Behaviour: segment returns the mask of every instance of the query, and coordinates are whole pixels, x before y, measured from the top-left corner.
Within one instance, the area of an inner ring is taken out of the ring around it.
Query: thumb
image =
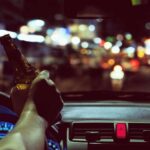
[[[33,81],[31,85],[31,90],[33,88],[35,84],[41,80],[45,80],[49,79],[50,76],[48,71],[44,70],[45,71],[41,71],[38,75]]]

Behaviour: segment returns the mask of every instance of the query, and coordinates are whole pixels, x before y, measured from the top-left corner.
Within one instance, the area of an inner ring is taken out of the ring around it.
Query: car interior
[[[64,102],[64,106],[60,114],[52,126],[48,127],[46,135],[47,137],[47,143],[49,150],[101,150],[120,149],[125,150],[129,149],[144,150],[150,150],[150,73],[149,69],[150,63],[150,0],[144,0],[82,0],[78,1],[64,0],[9,0],[0,0],[0,36],[8,33],[13,36],[12,32],[19,34],[13,39],[21,49],[26,50],[25,56],[28,57],[33,65],[40,65],[35,63],[38,55],[40,63],[46,61],[46,65],[41,67],[41,69],[48,69],[52,78],[60,90],[62,98]],[[0,72],[0,108],[0,139],[4,138],[14,127],[18,119],[17,115],[13,110],[13,108],[9,93],[10,88],[13,84],[13,74],[11,69],[11,65],[4,57],[0,57],[0,61],[5,67],[3,72],[5,78],[1,79],[1,70]],[[36,32],[26,33],[19,32],[29,32],[24,24],[33,19],[43,19],[47,24],[42,29],[38,28]],[[36,38],[30,43],[28,38],[21,40],[21,34],[30,35],[34,34],[45,37],[45,41],[39,42],[34,41]],[[67,41],[68,37],[68,30],[63,30],[69,26],[72,31],[72,48]],[[48,45],[51,49],[50,53],[47,53],[48,50],[42,45]],[[89,25],[90,33],[86,32],[85,25]],[[78,26],[82,29],[77,34],[75,30]],[[71,65],[63,60],[69,58]],[[3,50],[0,46],[0,55],[3,56]],[[6,80],[11,81],[3,84],[1,80]],[[35,49],[40,49],[43,53],[36,52]],[[48,61],[47,55],[53,56]],[[75,74],[78,78],[74,79],[72,74]],[[95,39],[95,45],[90,41]],[[61,34],[66,36],[58,36],[57,33]],[[35,60],[30,56],[34,54]],[[126,37],[127,42],[122,41]],[[100,49],[96,48],[96,42]],[[78,62],[82,60],[84,65]],[[24,26],[24,30],[19,29]],[[48,32],[46,37],[45,30]],[[113,41],[114,37],[118,40]],[[31,49],[34,49],[30,55]],[[96,36],[93,32],[97,32]],[[48,38],[52,35],[52,39]],[[128,51],[126,55],[124,51]],[[99,28],[95,31],[96,27]],[[81,34],[82,30],[84,34]],[[117,47],[121,42],[121,45]]]

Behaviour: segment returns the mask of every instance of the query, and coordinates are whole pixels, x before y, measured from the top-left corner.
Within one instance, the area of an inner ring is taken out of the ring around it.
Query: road
[[[55,82],[56,82],[57,87],[63,92],[74,91],[82,91],[101,90],[113,90],[110,77],[108,72],[106,72],[102,75],[104,76],[99,75],[92,77],[86,74],[84,75],[73,77],[64,79],[60,78],[56,78]],[[125,77],[123,81],[122,89],[120,90],[127,91],[150,92],[150,71],[146,71],[141,70],[140,72],[136,73],[125,73]]]

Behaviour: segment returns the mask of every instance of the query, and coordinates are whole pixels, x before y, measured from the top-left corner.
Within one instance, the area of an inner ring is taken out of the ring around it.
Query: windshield
[[[26,1],[20,0],[16,1],[2,0],[0,3],[0,36],[9,33],[28,60],[31,63],[38,69],[41,70],[45,69],[49,71],[52,78],[61,92],[84,91],[96,91],[100,90],[123,91],[146,92],[150,92],[150,16],[145,6],[149,6],[149,1],[135,0],[128,1],[127,5],[131,5],[125,9],[122,7],[116,7],[109,5],[109,12],[107,15],[106,10],[102,10],[88,4],[84,9],[79,8],[76,18],[69,18],[65,16],[72,14],[65,14],[61,11],[64,5],[61,1],[56,4],[49,0],[42,3],[40,1],[36,1],[37,7],[33,8],[35,0]],[[8,61],[2,46],[0,46],[0,90],[8,92],[13,83],[12,68]],[[110,9],[113,7],[118,10],[113,14],[114,9]],[[131,12],[137,7],[139,11]]]

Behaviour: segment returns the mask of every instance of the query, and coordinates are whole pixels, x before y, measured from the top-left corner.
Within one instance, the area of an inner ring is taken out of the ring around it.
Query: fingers
[[[10,94],[13,106],[14,111],[19,115],[21,114],[19,113],[21,113],[25,103],[28,97],[28,90],[30,89],[26,89],[22,90],[24,89],[19,90],[17,87],[14,87],[11,89],[11,93]]]
[[[48,71],[44,70],[45,71],[41,71],[38,76],[43,78],[48,79],[50,76]]]
[[[43,85],[47,84],[48,82],[50,85],[54,85],[53,81],[49,80],[49,76],[50,76],[48,71],[41,71],[38,75],[33,81],[31,85],[23,84],[18,84],[11,89],[11,97],[13,105],[15,112],[17,112],[19,115],[22,110],[26,101],[28,100],[26,99],[31,99],[33,98],[33,94],[37,91],[38,88],[43,89]]]
[[[52,123],[55,119],[59,113],[62,108],[63,104],[63,101],[61,97],[60,93],[55,86],[55,85],[52,80],[45,79],[41,79],[40,81],[36,83],[33,90],[30,91],[32,92],[31,99],[33,99],[34,100],[36,107],[38,111],[39,115],[46,119],[49,123]]]
[[[40,73],[38,77],[38,79],[45,79],[49,85],[55,85],[55,84],[50,78],[49,80],[50,76],[48,71],[44,71],[40,72]]]
[[[33,89],[37,83],[43,80],[48,80],[49,76],[50,76],[48,71],[44,70],[45,71],[41,71],[38,75],[32,82],[31,87],[30,85],[30,89]]]

